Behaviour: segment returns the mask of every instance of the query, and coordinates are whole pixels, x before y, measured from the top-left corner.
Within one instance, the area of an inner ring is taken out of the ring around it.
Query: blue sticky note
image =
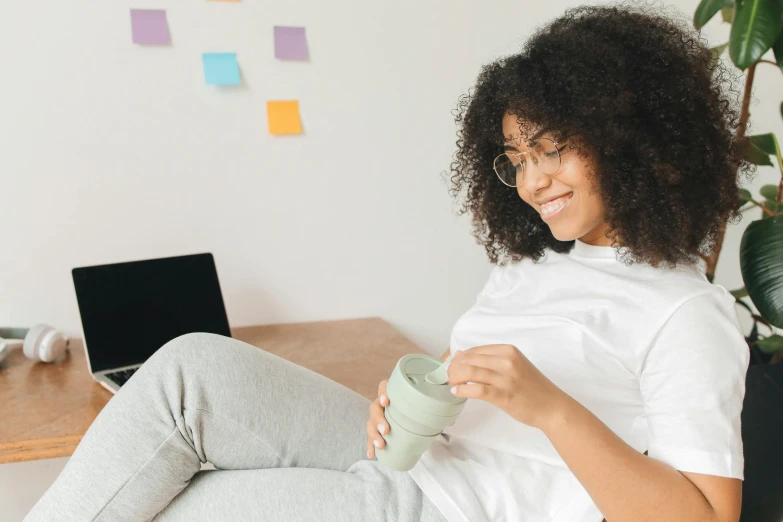
[[[236,53],[202,53],[205,83],[209,85],[236,85],[240,84],[240,77],[239,68],[236,57]]]

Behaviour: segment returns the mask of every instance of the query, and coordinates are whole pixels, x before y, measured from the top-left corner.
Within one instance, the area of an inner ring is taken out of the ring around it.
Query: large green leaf
[[[744,203],[749,201],[753,198],[752,197],[751,193],[746,189],[739,189],[740,201]]]
[[[761,187],[760,192],[761,196],[768,200],[775,200],[777,195],[777,185],[765,185]]]
[[[767,154],[772,155],[776,155],[779,153],[777,141],[773,133],[768,133],[764,134],[750,136],[746,137],[758,148]]]
[[[754,147],[766,154],[775,156],[778,162],[778,166],[783,174],[783,154],[781,154],[781,150],[777,139],[775,133],[767,133],[759,135],[749,136],[748,139]],[[766,163],[758,163],[762,165]]]
[[[775,334],[762,339],[757,341],[756,346],[763,352],[767,354],[772,354],[778,352],[783,351],[783,336]]]
[[[768,153],[760,149],[750,138],[743,141],[741,148],[742,158],[756,165],[764,165],[773,166]]]
[[[776,42],[773,46],[773,52],[777,62],[781,70],[783,71],[783,31],[778,38]]]
[[[779,328],[783,328],[783,216],[776,216],[768,219],[759,220],[750,223],[743,234],[740,246],[740,266],[743,280],[749,296],[761,315],[773,325]]]
[[[726,5],[725,0],[701,0],[701,1],[694,14],[694,25],[696,29],[700,29],[719,11]]]
[[[735,9],[735,14],[731,29],[730,36],[729,54],[734,64],[743,71],[762,57],[772,46],[777,40],[781,33],[781,13],[783,13],[783,3],[779,0],[738,0]]]
[[[781,204],[777,204],[775,200],[766,200],[761,203],[764,207],[773,212],[773,214],[778,214],[783,213],[783,201]],[[762,219],[767,219],[773,217],[766,213],[762,211],[762,216],[761,214]]]
[[[733,21],[734,13],[734,8],[732,4],[731,6],[723,7],[721,10],[722,20],[725,22],[731,23]]]

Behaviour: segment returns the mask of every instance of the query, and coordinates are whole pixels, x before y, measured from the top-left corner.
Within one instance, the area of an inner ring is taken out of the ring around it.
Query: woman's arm
[[[737,390],[741,389],[745,361],[739,353],[739,334],[732,323],[698,321],[686,314],[680,318],[693,326],[694,335],[705,336],[704,344],[684,346],[673,343],[649,352],[640,380],[648,421],[648,442],[651,456],[645,456],[627,444],[596,416],[550,380],[528,360],[516,346],[506,344],[484,345],[456,352],[448,371],[453,395],[460,397],[480,399],[493,404],[518,421],[541,430],[609,522],[737,522],[741,504],[741,481],[737,478],[739,458],[726,444],[725,437],[740,437],[736,424]],[[680,472],[669,461],[678,461],[684,470],[691,467],[716,470],[713,474]],[[684,457],[681,448],[692,452],[696,457],[690,460]],[[715,336],[724,336],[729,342],[720,342]],[[673,348],[679,360],[669,356]],[[659,367],[665,354],[664,371]],[[698,391],[699,397],[689,398]],[[712,400],[697,401],[700,397]]]
[[[608,522],[635,521],[738,522],[741,503],[741,480],[701,474],[680,472],[662,462],[641,454],[627,444],[588,410],[568,395],[563,393],[562,405],[552,410],[552,414],[541,427],[565,463],[589,494]]]

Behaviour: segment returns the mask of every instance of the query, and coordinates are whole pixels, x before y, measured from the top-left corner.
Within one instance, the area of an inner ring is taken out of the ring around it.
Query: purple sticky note
[[[308,60],[308,51],[304,27],[297,27],[275,26],[274,29],[275,53],[275,58],[286,60]]]
[[[133,42],[139,44],[165,45],[170,44],[170,37],[165,10],[139,9],[131,9],[131,18]]]

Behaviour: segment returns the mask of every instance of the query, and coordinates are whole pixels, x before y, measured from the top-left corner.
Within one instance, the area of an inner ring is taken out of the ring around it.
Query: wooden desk
[[[94,381],[89,373],[81,339],[71,339],[68,356],[63,362],[51,364],[35,363],[25,358],[21,350],[15,350],[0,366],[0,463],[5,463],[68,456],[72,454],[87,429],[113,394]],[[383,319],[374,317],[344,320],[266,325],[231,329],[233,337],[271,352],[332,379],[372,400],[377,396],[377,382],[388,377],[399,358],[408,353],[425,353]]]

